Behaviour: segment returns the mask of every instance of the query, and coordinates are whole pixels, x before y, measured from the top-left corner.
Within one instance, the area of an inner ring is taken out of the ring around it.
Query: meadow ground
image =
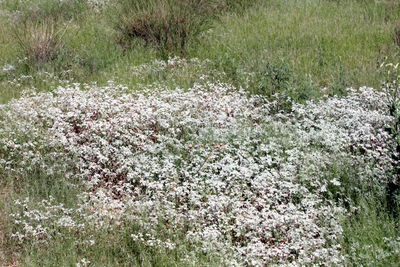
[[[311,266],[396,266],[400,259],[399,206],[400,99],[399,95],[400,73],[400,2],[393,0],[251,0],[153,0],[149,1],[121,0],[0,0],[0,265],[9,266]]]

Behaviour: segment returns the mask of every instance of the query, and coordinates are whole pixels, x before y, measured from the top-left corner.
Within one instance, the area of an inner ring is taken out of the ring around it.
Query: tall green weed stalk
[[[386,81],[384,83],[384,87],[387,91],[388,100],[389,106],[389,113],[393,118],[391,125],[389,125],[387,129],[392,136],[394,142],[394,146],[392,156],[394,162],[393,166],[394,166],[387,185],[387,203],[389,210],[397,215],[400,205],[400,167],[398,163],[400,162],[400,72],[399,63],[395,64],[389,63],[385,63],[381,65],[381,67],[385,73],[386,77]]]

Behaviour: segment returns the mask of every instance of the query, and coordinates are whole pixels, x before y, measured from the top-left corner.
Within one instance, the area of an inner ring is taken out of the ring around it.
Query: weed
[[[394,39],[395,43],[399,48],[400,46],[400,24],[399,24],[395,27],[394,32]]]
[[[275,63],[267,62],[264,68],[255,74],[253,85],[249,86],[252,93],[263,95],[278,102],[277,111],[281,111],[283,110],[290,111],[293,102],[301,103],[311,99],[315,99],[319,96],[314,85],[313,85],[311,80],[307,81],[305,80],[301,82],[297,81],[298,78],[294,74],[290,65],[284,62],[278,62]]]
[[[223,0],[219,1],[223,3],[220,4],[224,7],[225,11],[242,14],[245,10],[255,5],[260,3],[260,0]]]
[[[384,205],[379,197],[370,196],[368,197],[360,197],[357,210],[343,222],[344,228],[344,238],[343,249],[346,254],[346,266],[396,266],[399,261],[399,255],[400,243],[398,227],[398,221],[389,215],[385,210],[380,208]]]
[[[265,95],[270,96],[277,93],[283,93],[289,89],[290,89],[292,82],[292,72],[289,66],[286,63],[282,62],[280,63],[267,63],[263,71],[259,75],[261,76],[259,80],[259,86],[258,84],[257,92]]]
[[[400,162],[400,73],[399,64],[395,64],[389,63],[390,64],[383,63],[381,66],[386,75],[386,80],[384,83],[384,88],[386,89],[388,97],[388,110],[390,115],[393,119],[387,130],[392,137],[394,145],[392,150],[393,168],[388,178],[388,183],[386,189],[386,199],[389,211],[393,214],[398,215],[400,204],[400,167],[397,162]]]

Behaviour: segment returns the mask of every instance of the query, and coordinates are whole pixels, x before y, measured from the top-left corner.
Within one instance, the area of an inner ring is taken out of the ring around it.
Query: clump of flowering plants
[[[133,93],[123,86],[111,83],[105,88],[78,84],[58,88],[54,93],[40,93],[16,100],[0,107],[0,155],[3,168],[16,173],[39,167],[50,174],[62,173],[66,179],[79,178],[87,184],[87,190],[81,195],[82,203],[76,212],[87,220],[86,224],[102,227],[134,221],[141,225],[142,233],[132,233],[132,239],[144,242],[150,246],[174,247],[178,245],[173,239],[158,237],[155,229],[161,223],[172,233],[183,232],[188,242],[192,242],[206,252],[218,255],[229,265],[264,266],[270,264],[291,266],[323,263],[329,265],[339,264],[344,260],[339,243],[342,231],[339,221],[343,213],[342,202],[350,206],[347,191],[357,192],[363,184],[373,184],[384,191],[386,173],[393,165],[391,154],[392,140],[384,128],[393,119],[387,114],[385,94],[369,88],[350,89],[346,98],[332,98],[300,105],[293,104],[292,113],[276,112],[276,104],[258,96],[248,96],[243,92],[224,83],[203,83],[188,90],[150,90]],[[57,227],[82,227],[86,222],[74,223],[72,215],[61,221]],[[23,230],[29,229],[27,221],[15,236],[20,240],[33,235]],[[52,235],[41,228],[40,241]],[[351,181],[345,176],[343,172],[351,172]]]

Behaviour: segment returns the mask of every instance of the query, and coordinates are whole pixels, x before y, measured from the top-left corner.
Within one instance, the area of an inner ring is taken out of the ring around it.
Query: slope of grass
[[[209,58],[231,75],[233,79],[241,76],[246,76],[248,72],[262,74],[268,64],[273,64],[280,68],[284,66],[290,71],[291,83],[298,91],[304,91],[304,98],[317,94],[321,88],[328,87],[331,94],[341,94],[343,89],[351,86],[356,87],[364,85],[379,87],[382,78],[377,71],[382,60],[386,57],[394,61],[399,61],[399,49],[394,41],[394,27],[399,19],[400,5],[395,2],[389,3],[382,1],[333,1],[307,0],[305,1],[267,1],[261,6],[251,9],[242,16],[234,15],[227,15],[212,31],[205,35],[204,40],[193,52],[194,56]],[[257,90],[260,81],[256,79],[253,90]]]

